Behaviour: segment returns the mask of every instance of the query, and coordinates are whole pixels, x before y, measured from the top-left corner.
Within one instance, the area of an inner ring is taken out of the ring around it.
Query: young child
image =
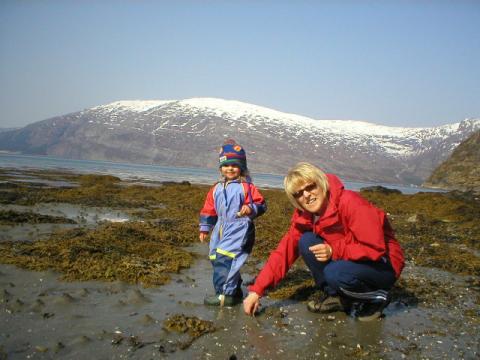
[[[230,306],[241,302],[243,298],[241,287],[242,280],[240,274],[240,269],[245,262],[252,249],[255,238],[255,228],[252,220],[266,212],[266,204],[262,195],[251,181],[247,167],[246,154],[243,148],[232,140],[227,140],[220,151],[219,158],[220,173],[223,179],[212,187],[208,193],[203,207],[200,213],[200,241],[204,242],[211,230],[209,257],[213,266],[213,283],[215,290],[215,295],[207,296],[204,301],[205,305],[220,306]]]

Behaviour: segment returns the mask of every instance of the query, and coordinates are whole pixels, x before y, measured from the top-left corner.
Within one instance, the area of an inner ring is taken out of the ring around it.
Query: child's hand
[[[243,205],[240,210],[237,214],[237,217],[248,216],[252,213],[252,209],[247,205]]]
[[[204,232],[200,232],[199,237],[200,242],[202,242],[202,243],[207,239],[208,235],[208,233]]]

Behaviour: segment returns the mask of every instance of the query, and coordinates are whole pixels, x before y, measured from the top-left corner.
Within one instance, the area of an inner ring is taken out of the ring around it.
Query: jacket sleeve
[[[245,204],[250,206],[253,212],[250,217],[253,218],[258,217],[264,214],[267,210],[267,206],[264,198],[260,192],[254,184],[248,183],[243,183],[246,189],[246,197]],[[253,203],[252,201],[253,198]]]
[[[214,227],[216,223],[218,218],[217,213],[215,209],[214,195],[215,187],[217,186],[213,186],[209,191],[206,197],[204,205],[200,212],[200,232],[209,232]]]
[[[340,258],[357,261],[360,260],[370,260],[377,261],[382,257],[386,255],[386,247],[384,229],[384,222],[385,216],[383,212],[375,207],[366,200],[357,195],[350,199],[342,211],[342,216],[348,229],[345,241],[338,244],[339,248],[333,251],[339,251],[334,258]]]
[[[262,296],[267,288],[276,286],[285,276],[292,265],[298,257],[298,242],[302,233],[292,224],[287,232],[283,237],[275,250],[270,255],[267,261],[256,278],[254,284],[247,288],[252,291]]]

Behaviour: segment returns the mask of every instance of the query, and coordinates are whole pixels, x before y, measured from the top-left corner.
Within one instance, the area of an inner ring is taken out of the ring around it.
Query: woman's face
[[[303,183],[293,195],[297,201],[300,206],[306,211],[317,214],[321,214],[322,207],[324,200],[324,196],[321,190],[316,183],[312,182],[306,182],[308,183]]]

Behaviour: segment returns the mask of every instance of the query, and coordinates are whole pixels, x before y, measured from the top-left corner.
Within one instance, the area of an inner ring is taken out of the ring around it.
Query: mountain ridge
[[[228,137],[233,137],[247,149],[251,171],[284,174],[289,167],[301,160],[314,162],[325,169],[351,180],[415,184],[421,184],[438,164],[449,156],[453,149],[472,132],[480,128],[480,119],[470,118],[457,123],[428,128],[413,128],[391,127],[353,120],[318,120],[237,101],[212,98],[195,98],[182,100],[141,100],[119,101],[40,121],[14,131],[0,133],[0,149],[33,154],[41,154],[72,158],[136,162],[178,166],[217,167],[216,148]]]

